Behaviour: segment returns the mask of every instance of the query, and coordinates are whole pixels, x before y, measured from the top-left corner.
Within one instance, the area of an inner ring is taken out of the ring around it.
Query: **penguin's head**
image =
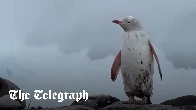
[[[130,16],[127,16],[119,20],[113,20],[112,22],[120,25],[124,30],[126,32],[130,31],[135,29],[142,28],[142,27],[139,21],[134,17]]]

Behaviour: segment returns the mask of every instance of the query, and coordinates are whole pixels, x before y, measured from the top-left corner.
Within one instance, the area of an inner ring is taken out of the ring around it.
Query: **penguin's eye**
[[[129,21],[128,23],[130,23]]]

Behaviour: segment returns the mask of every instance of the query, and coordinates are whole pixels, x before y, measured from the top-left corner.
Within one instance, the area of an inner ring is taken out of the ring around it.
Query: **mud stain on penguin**
[[[143,65],[143,61],[141,61],[142,66]]]
[[[137,39],[138,42],[138,37],[136,33],[135,36]]]
[[[151,72],[151,64],[149,64],[150,70]]]

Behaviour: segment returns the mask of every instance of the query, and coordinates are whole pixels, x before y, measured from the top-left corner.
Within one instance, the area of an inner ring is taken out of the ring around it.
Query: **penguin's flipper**
[[[111,68],[111,78],[113,82],[115,81],[119,72],[121,64],[121,49],[115,58]]]
[[[159,61],[158,57],[154,48],[150,42],[149,43],[149,44],[151,52],[154,56],[157,63],[160,76],[162,82],[162,74]]]

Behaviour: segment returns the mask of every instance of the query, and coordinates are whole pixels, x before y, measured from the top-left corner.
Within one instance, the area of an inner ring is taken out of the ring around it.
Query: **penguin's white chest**
[[[150,51],[149,42],[149,40],[146,33],[142,31],[133,31],[135,32],[126,33],[126,34],[123,39],[123,42],[121,50],[121,71],[124,84],[124,85],[129,87],[133,91],[151,89],[149,84],[150,76],[154,75],[153,74],[154,65],[153,62],[153,57]]]

